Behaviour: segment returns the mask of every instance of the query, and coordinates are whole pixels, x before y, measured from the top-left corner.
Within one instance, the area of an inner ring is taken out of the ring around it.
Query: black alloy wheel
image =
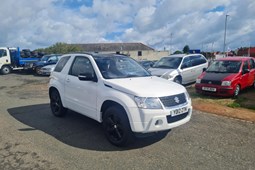
[[[63,107],[60,95],[59,95],[58,91],[54,90],[52,92],[51,90],[50,97],[50,104],[51,110],[53,114],[54,115],[58,117],[61,117],[65,115],[67,109]]]
[[[119,146],[126,146],[131,143],[134,139],[134,135],[130,127],[129,121],[125,111],[123,111],[123,109],[117,106],[113,106],[113,107],[108,108],[105,113],[103,119],[103,124],[104,132],[108,141],[114,145]]]

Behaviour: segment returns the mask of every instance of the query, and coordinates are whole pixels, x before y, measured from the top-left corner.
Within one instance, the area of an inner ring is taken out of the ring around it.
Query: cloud
[[[181,0],[177,1],[171,0],[155,0],[139,1],[117,0],[99,0],[95,1],[87,0],[21,0],[17,1],[11,0],[3,0],[1,3],[2,10],[0,14],[1,25],[0,30],[0,46],[19,46],[22,48],[40,48],[47,47],[57,42],[78,43],[119,42],[142,42],[156,49],[170,48],[170,45],[174,50],[181,49],[187,44],[192,48],[202,48],[207,51],[212,50],[223,50],[223,42],[225,15],[229,14],[227,25],[227,46],[233,49],[243,46],[251,45],[255,46],[255,22],[254,18],[255,14],[255,1],[251,0],[245,0],[241,1],[235,0]]]

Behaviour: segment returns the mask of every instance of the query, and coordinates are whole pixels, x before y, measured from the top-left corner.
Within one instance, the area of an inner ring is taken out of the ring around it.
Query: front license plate
[[[174,116],[176,116],[187,112],[188,110],[188,108],[187,107],[183,107],[183,108],[176,109],[172,111],[171,110],[171,115]]]
[[[202,90],[207,91],[216,92],[216,88],[208,87],[202,87]]]

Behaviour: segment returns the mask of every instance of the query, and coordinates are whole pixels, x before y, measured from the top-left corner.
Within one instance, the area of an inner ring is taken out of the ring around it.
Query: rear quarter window
[[[64,67],[69,59],[70,59],[70,56],[66,56],[68,57],[62,57],[57,64],[54,70],[56,72],[61,72]]]

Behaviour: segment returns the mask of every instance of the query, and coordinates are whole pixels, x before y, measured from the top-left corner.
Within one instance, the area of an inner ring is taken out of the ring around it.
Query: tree
[[[183,53],[184,53],[188,54],[190,49],[188,45],[185,45],[183,49]]]
[[[38,51],[43,52],[47,54],[52,54],[50,53],[59,54],[64,54],[68,53],[81,51],[80,47],[73,45],[65,43],[59,42],[47,48],[43,49],[37,49]]]
[[[182,52],[178,50],[173,53],[174,54],[182,54]]]

